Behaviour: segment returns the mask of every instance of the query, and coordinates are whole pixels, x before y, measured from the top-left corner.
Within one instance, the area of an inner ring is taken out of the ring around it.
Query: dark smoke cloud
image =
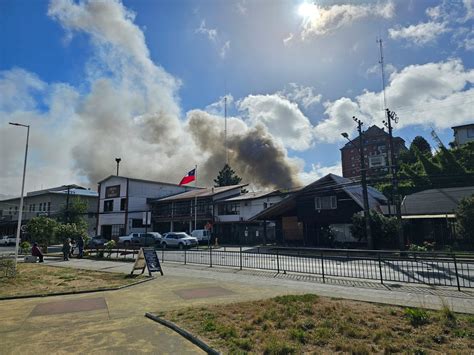
[[[288,188],[300,185],[298,177],[298,167],[288,157],[285,149],[276,142],[263,126],[257,126],[251,129],[247,128],[244,122],[238,119],[234,118],[229,120],[229,131],[228,144],[230,165],[242,179],[246,183],[252,183],[258,186],[276,188]],[[191,134],[198,148],[208,157],[203,163],[204,174],[203,179],[211,182],[225,163],[225,151],[222,126],[222,118],[211,115],[206,112],[198,110],[194,110],[188,113],[188,123]]]

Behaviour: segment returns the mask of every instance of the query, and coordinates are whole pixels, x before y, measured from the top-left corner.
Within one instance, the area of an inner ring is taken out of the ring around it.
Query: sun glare
[[[311,3],[303,2],[298,8],[298,13],[300,16],[305,18],[317,16],[319,12],[317,5],[313,4],[315,3]]]

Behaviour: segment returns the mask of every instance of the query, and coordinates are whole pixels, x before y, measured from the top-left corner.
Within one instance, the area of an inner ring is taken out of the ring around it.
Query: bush
[[[421,309],[415,308],[406,308],[404,312],[406,317],[409,319],[411,325],[415,327],[417,327],[428,323],[429,319],[427,312]]]
[[[6,277],[10,278],[11,277],[15,277],[16,274],[14,264],[14,260],[10,258],[1,258],[0,256],[0,277]]]
[[[21,245],[19,245],[21,252],[24,254],[28,254],[30,252],[31,248],[31,244],[29,242],[25,241],[19,244]]]
[[[374,244],[376,248],[396,248],[398,244],[398,223],[396,217],[386,217],[379,213],[370,210],[370,216],[372,235],[374,239]],[[365,240],[365,217],[358,213],[353,215],[352,220],[351,232],[354,238],[358,239],[360,241]]]
[[[462,199],[456,211],[456,225],[458,230],[461,237],[469,241],[471,245],[474,245],[474,194],[473,196]]]
[[[104,244],[104,246],[108,254],[108,255],[106,256],[110,258],[112,251],[116,246],[116,241],[114,240],[110,240]]]

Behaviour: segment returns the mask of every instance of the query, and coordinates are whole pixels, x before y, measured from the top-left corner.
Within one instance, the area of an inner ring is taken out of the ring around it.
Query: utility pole
[[[360,165],[361,179],[363,198],[364,212],[367,242],[368,244],[368,249],[370,250],[374,249],[374,245],[372,233],[371,229],[369,204],[368,197],[367,181],[366,176],[367,170],[365,165],[363,137],[362,128],[363,122],[354,116],[353,115],[353,120],[357,123],[359,136]]]
[[[70,219],[69,204],[70,190],[71,186],[69,185],[67,185],[67,190],[66,207],[66,223],[70,223]]]
[[[395,201],[396,215],[398,223],[399,250],[405,250],[405,244],[402,221],[401,214],[401,205],[400,196],[398,188],[398,169],[395,157],[395,153],[393,141],[393,128],[391,122],[398,123],[398,117],[395,112],[391,111],[388,108],[386,109],[387,121],[383,121],[384,125],[388,128],[389,134],[390,158],[390,166],[392,175],[393,195]]]
[[[225,145],[226,163],[228,166],[229,162],[228,152],[227,141],[227,94],[224,99],[224,110],[225,120],[224,135]]]

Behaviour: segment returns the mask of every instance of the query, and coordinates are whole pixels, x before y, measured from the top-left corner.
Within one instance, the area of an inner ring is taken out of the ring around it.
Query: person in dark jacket
[[[33,244],[32,251],[31,249],[32,256],[34,256],[38,257],[40,263],[43,262],[43,255],[37,243],[36,242]]]
[[[64,261],[68,261],[69,259],[70,253],[72,248],[71,247],[71,240],[68,238],[66,238],[63,244],[63,246],[62,248]]]
[[[76,246],[78,247],[78,258],[82,258],[83,256],[84,244],[84,240],[82,236],[79,236],[79,237],[76,242]]]

